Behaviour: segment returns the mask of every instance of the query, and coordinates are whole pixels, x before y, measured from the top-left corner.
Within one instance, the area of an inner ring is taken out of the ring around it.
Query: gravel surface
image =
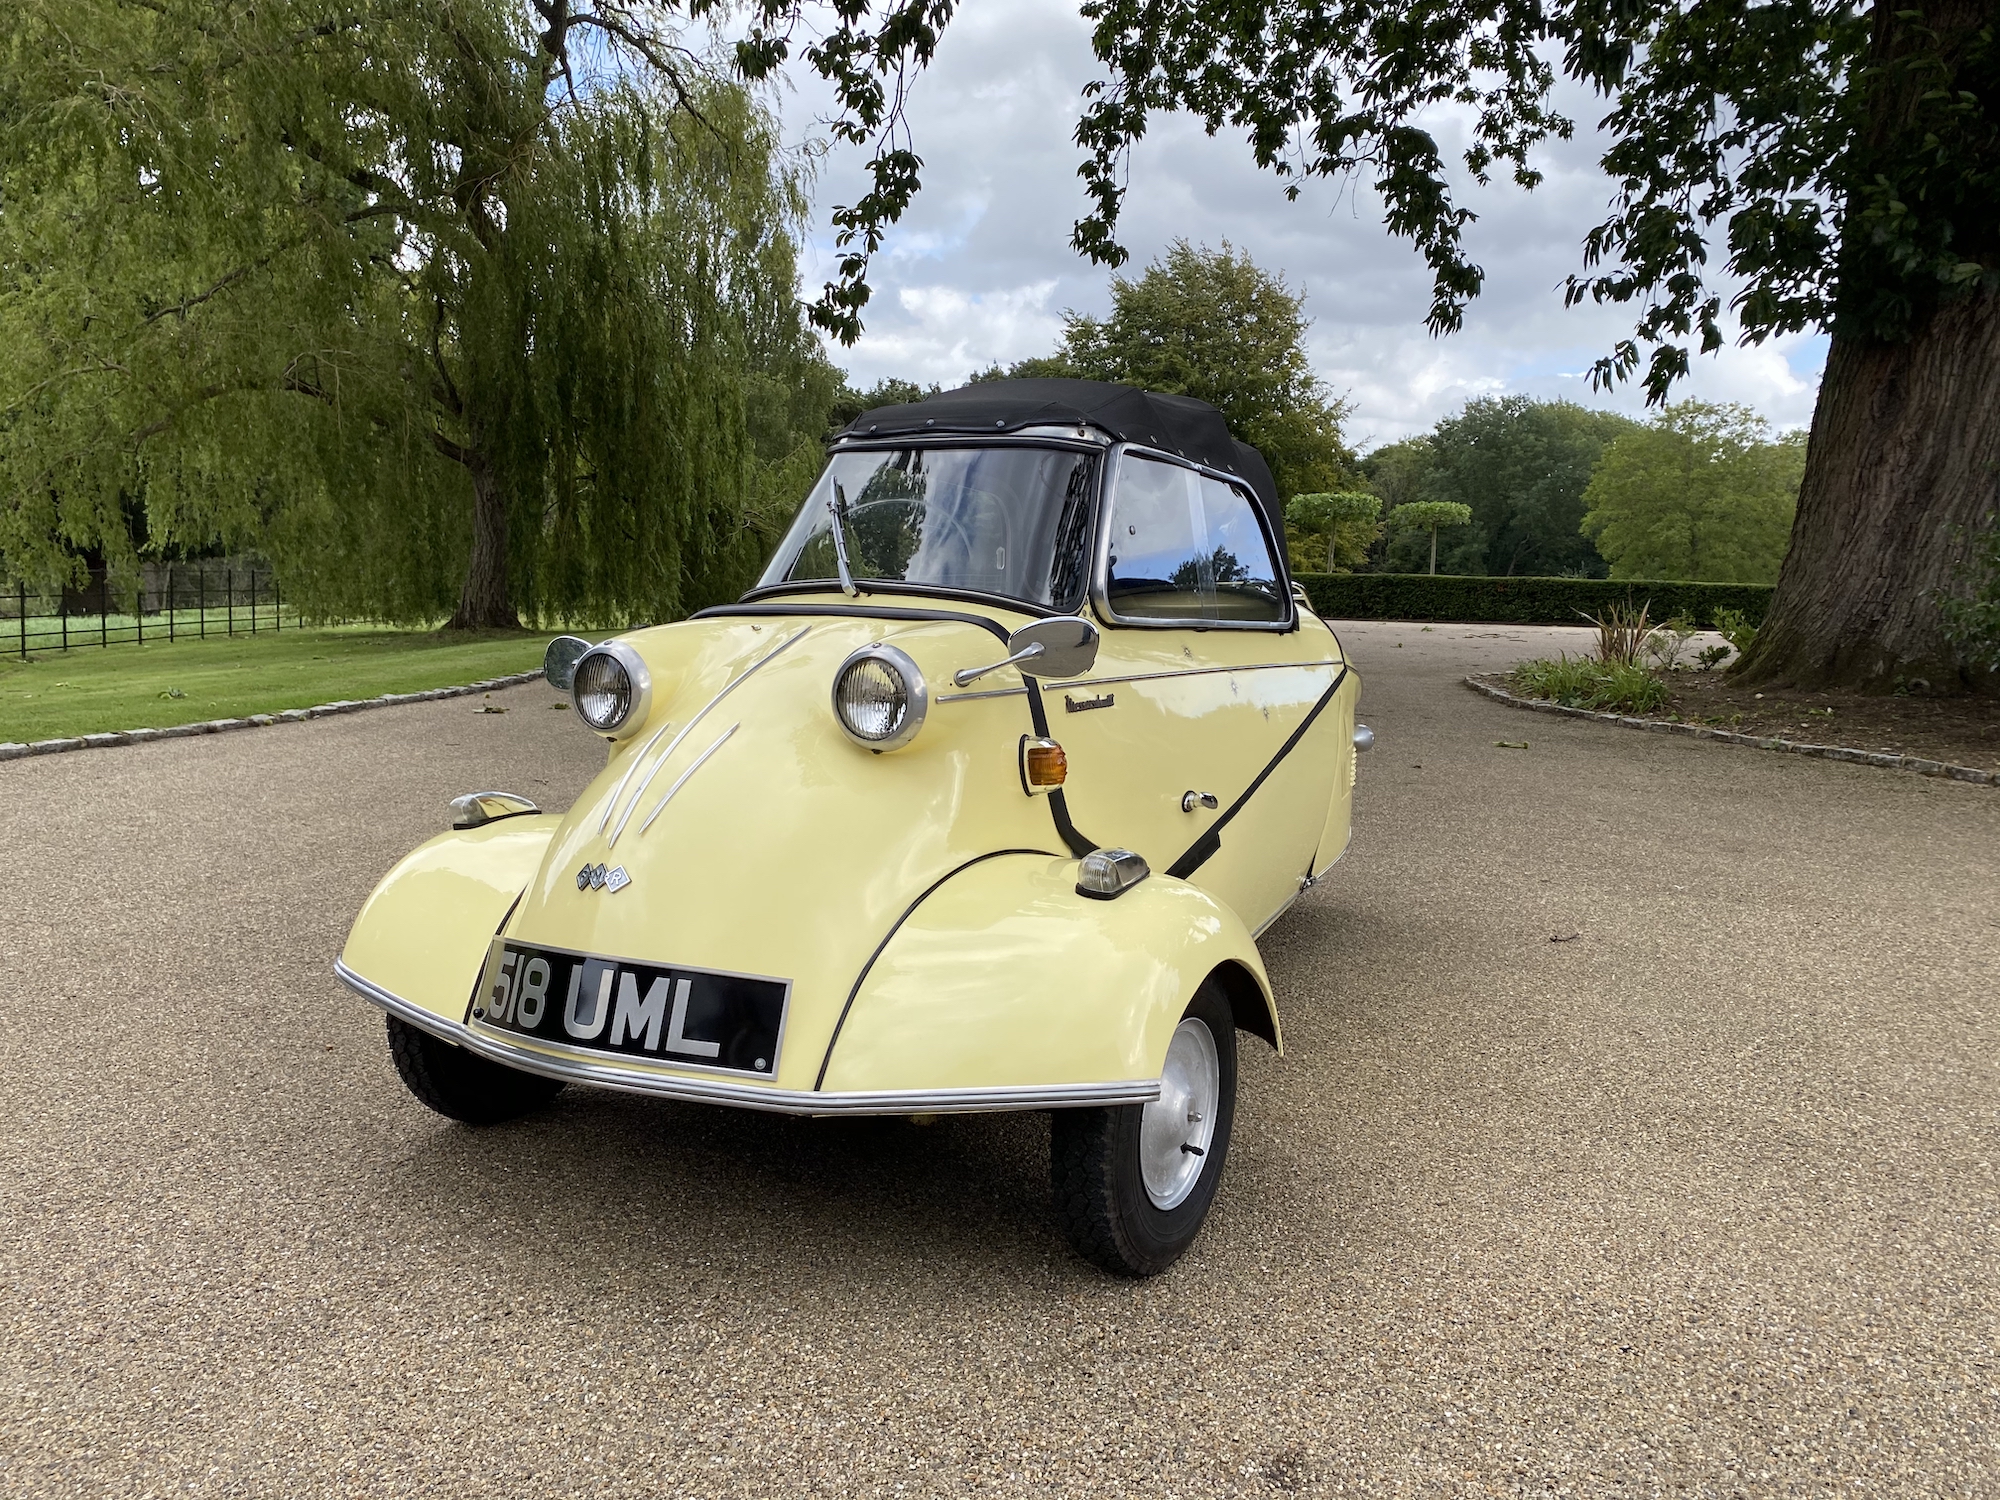
[[[499,785],[562,807],[586,781],[597,751],[544,687],[495,694],[504,716],[457,701],[0,765],[0,842],[9,870],[0,977],[0,1492],[10,1495],[539,1495],[1994,1494],[2000,1485],[1995,1129],[2000,1093],[2000,804],[1990,790],[1524,715],[1466,692],[1458,678],[1579,641],[1582,631],[1366,624],[1345,629],[1380,745],[1364,764],[1353,852],[1265,941],[1291,1055],[1247,1045],[1238,1132],[1219,1206],[1190,1256],[1150,1284],[1112,1282],[1069,1256],[1048,1211],[1043,1118],[803,1122],[571,1090],[544,1116],[476,1133],[424,1112],[390,1071],[379,1018],[328,972],[357,904],[395,856],[440,825],[450,794]]]

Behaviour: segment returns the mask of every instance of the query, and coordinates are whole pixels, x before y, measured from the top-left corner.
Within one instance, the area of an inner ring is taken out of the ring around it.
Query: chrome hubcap
[[[1142,1176],[1149,1198],[1159,1209],[1173,1209],[1187,1198],[1201,1176],[1213,1137],[1220,1094],[1220,1065],[1215,1039],[1205,1023],[1190,1016],[1179,1024],[1171,1040],[1163,1072],[1159,1099],[1143,1106],[1139,1145]]]

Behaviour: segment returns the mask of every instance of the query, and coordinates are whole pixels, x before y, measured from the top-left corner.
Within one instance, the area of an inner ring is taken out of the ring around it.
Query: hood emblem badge
[[[615,893],[632,883],[632,878],[622,866],[607,869],[604,864],[585,864],[577,873],[576,884],[579,891],[600,889]]]

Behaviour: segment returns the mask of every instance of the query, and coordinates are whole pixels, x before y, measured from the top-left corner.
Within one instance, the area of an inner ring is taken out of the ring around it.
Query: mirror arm
[[[956,686],[964,687],[984,676],[1007,666],[1015,665],[1042,655],[1046,649],[1041,642],[1034,642],[1004,660],[979,668],[962,669],[954,674],[953,681]]]
[[[847,507],[844,492],[838,480],[833,480],[828,500],[831,529],[842,591],[849,599],[858,596],[859,591],[853,579],[844,533],[844,520]]]

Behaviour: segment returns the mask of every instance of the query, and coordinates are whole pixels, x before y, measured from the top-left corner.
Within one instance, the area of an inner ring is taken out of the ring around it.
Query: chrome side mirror
[[[577,637],[564,635],[551,641],[545,653],[543,675],[553,687],[566,692],[571,689],[576,662],[592,648],[592,643]]]
[[[1013,633],[1008,640],[1009,657],[981,668],[964,669],[954,674],[954,683],[961,687],[1007,665],[1017,666],[1023,675],[1047,680],[1082,676],[1094,665],[1102,638],[1094,622],[1080,616],[1061,616],[1036,621]]]

